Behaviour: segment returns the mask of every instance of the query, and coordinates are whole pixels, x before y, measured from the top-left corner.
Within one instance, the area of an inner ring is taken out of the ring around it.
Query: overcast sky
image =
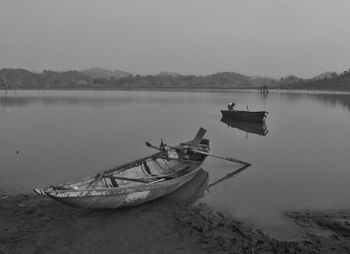
[[[268,76],[277,78],[291,74],[307,78],[326,71],[335,71],[340,72],[350,68],[350,0],[137,0],[90,0],[0,0],[0,68],[25,68],[32,71],[82,69],[98,66],[141,74],[154,74],[164,71],[201,75],[224,71],[233,71],[248,75]]]

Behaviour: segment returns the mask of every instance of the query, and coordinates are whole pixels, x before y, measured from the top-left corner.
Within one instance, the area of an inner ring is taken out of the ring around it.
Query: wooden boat
[[[233,128],[235,128],[245,132],[251,133],[263,136],[266,136],[268,132],[268,129],[264,121],[260,122],[254,122],[242,121],[234,119],[227,117],[222,117],[221,119],[221,123],[222,122]]]
[[[230,118],[239,120],[243,121],[256,122],[261,122],[265,121],[267,116],[268,112],[264,111],[249,111],[229,110],[221,110],[222,116],[226,118]]]
[[[173,147],[162,144],[159,148],[145,142],[149,146],[160,150],[157,153],[102,172],[94,176],[88,177],[76,182],[57,185],[41,189],[33,189],[37,194],[44,195],[70,206],[76,207],[95,208],[107,209],[138,205],[145,202],[159,198],[172,192],[191,180],[198,172],[209,151],[209,139],[202,139],[206,131],[201,128],[193,140]]]

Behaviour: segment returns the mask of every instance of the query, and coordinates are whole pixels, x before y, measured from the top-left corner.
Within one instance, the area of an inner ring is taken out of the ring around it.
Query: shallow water
[[[218,180],[239,169],[239,165],[209,157],[203,165],[203,169],[210,174],[207,188],[200,200],[221,211],[245,220],[275,236],[288,236],[295,235],[298,229],[283,216],[282,211],[292,209],[320,209],[349,208],[350,192],[350,134],[350,94],[283,92],[272,92],[264,96],[253,91],[193,91],[189,92],[155,91],[7,91],[0,91],[0,191],[18,193],[27,192],[34,188],[75,179],[154,152],[145,146],[144,140],[158,145],[161,137],[169,144],[174,144],[191,139],[200,127],[206,127],[212,154],[229,156],[250,162],[252,166],[215,184]],[[266,123],[267,133],[259,133],[259,127],[250,133],[246,126],[232,127],[221,120],[220,109],[233,100],[237,109],[261,110],[267,110],[269,114]]]

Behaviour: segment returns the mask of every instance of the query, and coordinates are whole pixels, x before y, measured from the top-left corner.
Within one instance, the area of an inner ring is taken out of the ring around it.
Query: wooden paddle
[[[204,151],[201,151],[194,148],[188,147],[190,148],[185,148],[187,149],[194,152],[205,155],[217,158],[222,159],[229,161],[238,163],[243,164],[248,166],[252,165],[250,163],[240,160],[233,158],[232,158],[225,156],[225,157],[212,154],[208,153]]]

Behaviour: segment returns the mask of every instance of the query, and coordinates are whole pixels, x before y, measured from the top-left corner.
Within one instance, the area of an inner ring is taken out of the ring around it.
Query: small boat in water
[[[268,129],[264,121],[260,122],[261,121],[256,122],[248,121],[244,121],[233,119],[229,117],[222,117],[220,121],[226,124],[230,127],[238,129],[242,131],[259,135],[264,136],[266,136],[268,132]]]
[[[194,139],[188,142],[182,143],[176,146],[168,146],[162,143],[159,147],[154,146],[146,142],[146,145],[159,150],[157,153],[102,172],[90,177],[88,177],[76,182],[56,185],[45,188],[33,189],[37,194],[47,196],[55,200],[70,206],[76,207],[93,208],[95,209],[100,208],[104,209],[115,208],[138,205],[145,202],[159,198],[172,192],[191,180],[197,173],[201,169],[200,166],[208,155],[209,149],[209,140],[203,138],[206,131],[202,127]]]
[[[228,110],[221,110],[222,116],[226,118],[236,119],[241,121],[258,122],[262,122],[266,120],[268,112],[264,111],[243,111],[231,109],[226,109]]]

